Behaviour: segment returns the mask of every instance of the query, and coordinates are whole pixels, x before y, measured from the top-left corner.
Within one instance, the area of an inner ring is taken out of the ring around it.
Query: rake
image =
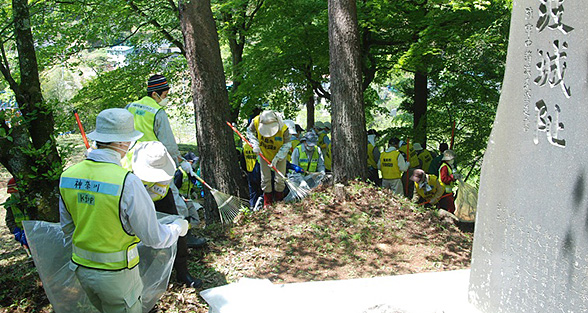
[[[246,210],[249,201],[247,201],[238,197],[227,194],[213,188],[200,177],[198,175],[194,175],[196,179],[209,189],[217,204],[222,224],[230,224],[240,211]]]
[[[310,194],[311,189],[307,186],[297,185],[289,179],[274,166],[272,164],[262,153],[257,153],[274,171],[278,175],[285,181],[288,187],[290,192],[287,196],[294,201],[301,200]],[[240,138],[250,146],[253,147],[249,140],[242,135],[232,124],[227,121],[226,123],[232,130],[238,134]],[[290,193],[292,195],[290,198]]]

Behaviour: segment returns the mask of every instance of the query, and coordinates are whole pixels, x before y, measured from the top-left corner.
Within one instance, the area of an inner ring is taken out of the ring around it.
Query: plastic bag
[[[99,312],[96,308],[92,305],[81,286],[74,271],[70,270],[71,250],[71,240],[66,240],[59,223],[53,223],[32,220],[23,222],[23,224],[33,259],[48,298],[52,305],[55,312]],[[139,244],[138,249],[140,257],[139,269],[144,286],[142,296],[143,313],[151,310],[167,288],[176,254],[176,245],[163,249],[155,249]],[[172,215],[166,215],[158,213],[159,223],[168,223],[179,217]]]
[[[477,205],[478,189],[460,180],[459,183],[459,187],[455,201],[456,208],[455,215],[461,222],[473,222],[475,221]]]

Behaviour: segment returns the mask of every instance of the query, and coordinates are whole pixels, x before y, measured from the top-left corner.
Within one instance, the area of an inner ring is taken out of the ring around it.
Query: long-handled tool
[[[77,124],[81,133],[86,149],[89,149],[90,147],[89,143],[86,136],[85,132],[76,109],[74,109],[73,112],[77,122]]]
[[[290,180],[273,165],[272,166],[272,162],[267,159],[262,153],[258,153],[259,156],[284,180],[293,196],[293,200],[300,200],[304,198],[310,194],[310,189],[301,185],[296,185]],[[227,121],[226,123],[233,131],[237,133],[242,140],[248,144],[253,148],[253,146],[250,141],[239,132],[232,124]]]
[[[215,200],[217,204],[221,221],[221,223],[226,224],[231,223],[238,213],[243,210],[247,208],[248,201],[219,191],[213,188],[200,177],[198,175],[194,175],[196,179],[209,189]]]

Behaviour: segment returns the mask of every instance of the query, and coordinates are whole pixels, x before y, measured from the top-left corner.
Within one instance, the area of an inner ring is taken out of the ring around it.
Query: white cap
[[[133,115],[128,110],[120,108],[112,108],[101,111],[96,118],[96,129],[88,134],[87,137],[92,140],[105,143],[116,142],[131,142],[137,140],[143,136],[142,132],[135,130]]]
[[[284,120],[283,123],[287,125],[289,130],[290,134],[293,135],[297,134],[296,129],[295,122],[291,120]]]
[[[270,110],[266,110],[260,114],[259,123],[259,127],[258,132],[264,137],[271,137],[275,135],[280,129],[282,125],[279,118],[276,113]]]
[[[175,164],[172,158],[167,151],[166,147],[159,141],[139,142],[134,149],[132,164],[133,173],[142,180],[148,182],[160,182],[167,181],[173,178],[175,170]]]

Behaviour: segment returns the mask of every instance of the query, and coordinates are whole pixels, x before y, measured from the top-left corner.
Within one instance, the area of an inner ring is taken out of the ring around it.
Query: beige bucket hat
[[[87,137],[92,140],[105,143],[116,142],[131,142],[137,140],[143,136],[142,132],[135,130],[133,115],[128,110],[120,108],[112,108],[101,111],[96,118],[96,129],[88,134]]]
[[[264,137],[271,137],[275,135],[281,128],[283,124],[281,120],[275,112],[270,110],[265,110],[260,115],[258,132]]]
[[[443,156],[442,160],[445,161],[451,160],[455,158],[455,154],[453,150],[448,150],[450,149],[443,151]]]
[[[173,178],[175,171],[175,163],[165,147],[161,142],[155,141],[139,142],[135,147],[132,160],[132,165],[133,173],[142,180],[148,182],[160,182],[167,181]]]

